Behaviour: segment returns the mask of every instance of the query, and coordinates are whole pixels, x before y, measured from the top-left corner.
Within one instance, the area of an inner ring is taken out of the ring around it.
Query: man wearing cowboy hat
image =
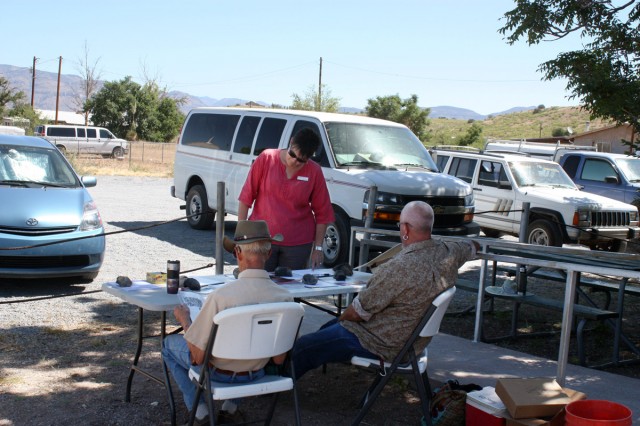
[[[179,304],[174,310],[174,315],[184,330],[184,334],[169,335],[165,338],[162,351],[163,358],[183,394],[186,405],[190,408],[196,393],[196,387],[188,377],[189,368],[193,365],[202,365],[205,354],[204,349],[207,343],[215,314],[227,308],[244,305],[286,301],[293,300],[288,292],[273,282],[264,268],[265,263],[271,253],[271,241],[282,241],[282,235],[270,236],[266,221],[238,221],[233,241],[226,239],[226,246],[232,249],[237,259],[240,272],[237,280],[228,283],[217,288],[208,295],[199,314],[192,323],[188,306]],[[213,380],[225,382],[251,381],[264,376],[263,368],[270,359],[237,360],[214,358],[210,366]],[[201,399],[196,414],[196,422],[201,423],[208,422],[207,404]],[[230,414],[235,412],[236,404],[232,401],[225,401],[222,409]],[[273,359],[279,364],[285,359]]]

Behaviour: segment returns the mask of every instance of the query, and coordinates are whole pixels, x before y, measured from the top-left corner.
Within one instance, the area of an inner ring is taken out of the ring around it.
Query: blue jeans
[[[190,354],[184,335],[180,334],[166,336],[163,343],[162,351],[162,355],[166,364],[181,392],[186,406],[191,410],[197,391],[197,386],[190,379],[188,374],[191,367],[192,369]],[[241,376],[223,374],[210,367],[212,381],[228,383],[236,383],[249,382],[263,377],[265,373],[263,369],[249,375]],[[202,393],[199,402],[205,402]],[[200,370],[202,366],[193,366],[194,369]],[[233,400],[237,404],[241,400]]]
[[[359,356],[373,358],[378,358],[378,356],[370,352],[361,345],[356,335],[347,330],[339,323],[337,319],[334,319],[325,324],[316,332],[301,336],[296,342],[293,349],[293,361],[295,372],[295,377],[299,378],[307,372],[324,364],[334,362],[349,362],[353,356]]]

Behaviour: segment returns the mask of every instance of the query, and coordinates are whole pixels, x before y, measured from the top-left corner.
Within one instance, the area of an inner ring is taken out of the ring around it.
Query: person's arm
[[[323,265],[324,255],[322,250],[316,250],[316,247],[322,247],[323,242],[327,227],[327,224],[316,224],[315,231],[315,235],[314,244],[312,249],[311,262],[312,270]]]
[[[238,220],[247,220],[248,215],[249,207],[248,205],[241,201],[239,201],[238,214]]]
[[[174,315],[182,327],[185,333],[191,326],[190,311],[187,305],[182,304],[174,307]],[[201,365],[204,360],[204,350],[199,348],[188,341],[186,341],[190,352],[192,364],[195,365]]]

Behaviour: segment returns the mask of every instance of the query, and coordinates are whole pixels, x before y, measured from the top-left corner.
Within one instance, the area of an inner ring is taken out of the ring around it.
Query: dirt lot
[[[103,268],[98,278],[92,283],[56,280],[52,281],[31,281],[5,280],[0,283],[0,425],[156,425],[170,423],[165,391],[156,382],[141,376],[135,378],[131,403],[124,403],[125,386],[135,344],[136,309],[99,290],[101,284],[122,275],[141,277],[148,271],[164,270],[167,259],[181,259],[183,270],[206,265],[214,260],[214,231],[192,231],[184,221],[107,237],[107,251]],[[170,178],[99,177],[97,187],[91,189],[109,231],[138,228],[181,217],[180,201],[169,197]],[[304,425],[347,425],[355,415],[357,403],[372,378],[369,374],[343,365],[331,365],[324,376],[321,371],[313,371],[299,381],[299,396]],[[421,416],[415,392],[407,381],[399,378],[382,395],[364,424],[373,425],[417,425]],[[557,359],[557,333],[553,337],[517,339],[498,343],[523,352]],[[523,308],[521,315],[522,332],[559,329],[560,316],[547,311]],[[586,335],[592,362],[610,357],[611,332],[606,326],[594,325]],[[447,315],[441,331],[469,338],[473,331],[473,315]],[[508,306],[497,303],[494,312],[485,318],[493,334],[498,335],[507,331],[510,325]],[[634,298],[629,298],[624,330],[639,344],[640,308]],[[160,375],[159,339],[148,339],[145,343],[143,365]],[[291,399],[285,395],[279,403],[274,425],[292,425]],[[266,404],[266,398],[254,398],[242,406],[249,417],[256,415]],[[475,300],[474,295],[459,291],[451,311],[463,309]],[[158,334],[159,313],[146,313],[147,335]],[[535,293],[560,291],[557,285],[546,283],[532,283],[530,289]],[[608,371],[640,378],[638,365]],[[473,263],[462,274],[469,277],[477,276],[479,263]],[[186,419],[186,410],[178,399],[178,423]],[[225,258],[225,272],[230,272],[235,266],[231,259]],[[234,231],[230,225],[224,232],[230,234]]]

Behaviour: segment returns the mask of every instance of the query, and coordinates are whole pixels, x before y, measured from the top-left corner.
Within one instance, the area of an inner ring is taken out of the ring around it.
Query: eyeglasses
[[[308,161],[307,159],[303,159],[295,154],[292,150],[293,149],[289,148],[288,153],[289,156],[298,162],[303,164],[307,162]]]
[[[397,227],[400,228],[401,228],[401,225],[404,224],[408,226],[408,227],[412,227],[412,225],[410,223],[406,222],[397,222]]]

